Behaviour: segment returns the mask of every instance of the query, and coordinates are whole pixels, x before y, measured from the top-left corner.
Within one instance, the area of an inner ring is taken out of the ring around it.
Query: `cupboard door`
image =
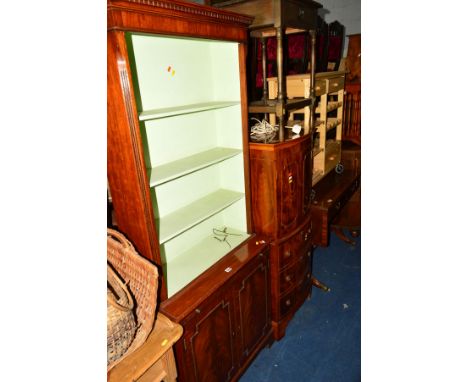
[[[303,154],[303,163],[302,167],[303,173],[303,201],[302,212],[305,217],[308,213],[312,202],[312,175],[313,171],[312,164],[313,163],[311,150],[309,145],[305,152]]]
[[[235,296],[239,311],[238,320],[238,329],[239,335],[238,339],[240,348],[240,363],[243,364],[244,360],[249,356],[262,341],[269,331],[271,326],[270,315],[270,305],[269,264],[268,253],[261,253],[257,257],[236,280],[236,292]]]
[[[301,198],[302,176],[302,171],[300,171],[300,166],[297,155],[291,156],[289,158],[285,158],[280,168],[278,179],[278,196],[277,194],[279,208],[280,236],[286,234],[296,227],[299,217]]]
[[[226,294],[218,293],[195,310],[191,318],[184,326],[185,331],[182,339],[184,347],[184,356],[185,360],[184,365],[183,380],[192,381],[214,382],[229,381],[236,371],[237,367],[235,340],[234,308],[232,301]]]

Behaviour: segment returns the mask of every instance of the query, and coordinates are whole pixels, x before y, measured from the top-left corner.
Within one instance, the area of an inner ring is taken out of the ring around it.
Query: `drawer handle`
[[[285,255],[286,258],[291,256],[291,252],[289,251],[287,251],[286,250]]]
[[[307,279],[310,279],[311,275],[310,273],[307,273],[307,277],[306,275]]]
[[[332,86],[334,87],[338,87],[339,85],[339,83],[333,83]]]
[[[299,9],[298,16],[300,19],[304,18],[305,12],[303,9]]]
[[[339,209],[341,204],[341,201],[338,201],[338,202],[335,207],[337,208],[335,209]]]
[[[201,312],[201,310],[197,308],[196,310],[195,308],[195,312],[198,314],[202,313]]]
[[[290,275],[286,275],[285,279],[288,283],[289,281],[290,283],[291,279]]]
[[[288,300],[286,300],[285,304],[286,306],[290,306],[291,304],[291,302],[289,298]]]
[[[309,250],[307,253],[308,258],[309,257],[311,256],[311,252]]]

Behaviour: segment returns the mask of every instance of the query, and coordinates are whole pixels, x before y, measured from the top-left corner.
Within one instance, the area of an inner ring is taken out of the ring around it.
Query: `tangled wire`
[[[251,127],[250,135],[252,140],[258,142],[263,142],[267,143],[272,141],[274,139],[279,128],[278,125],[274,126],[270,124],[264,119],[261,121],[255,118],[250,118],[258,122]]]

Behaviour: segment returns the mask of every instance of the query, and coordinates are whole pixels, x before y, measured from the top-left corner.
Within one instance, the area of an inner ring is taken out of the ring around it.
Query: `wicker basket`
[[[135,301],[136,328],[137,328],[135,336],[130,346],[122,357],[108,365],[109,370],[142,345],[152,330],[155,318],[157,303],[158,275],[158,271],[156,267],[146,259],[138,254],[131,243],[120,233],[112,229],[108,229],[107,246],[107,260],[125,283],[129,289]]]
[[[136,324],[133,310],[134,304],[133,299],[127,287],[115,272],[108,264],[107,269],[107,280],[108,284],[107,291],[107,361],[108,365],[118,360],[127,350],[130,346],[135,336]]]

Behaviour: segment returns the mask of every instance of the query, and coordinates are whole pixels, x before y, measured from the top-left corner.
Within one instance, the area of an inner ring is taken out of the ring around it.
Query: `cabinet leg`
[[[352,245],[353,247],[356,243],[352,240],[346,236],[343,230],[343,228],[335,227],[332,228],[333,232],[337,235],[337,237],[346,243]],[[354,236],[352,237],[358,237],[356,236],[352,235]]]
[[[330,292],[331,289],[327,286],[323,284],[317,279],[314,277],[312,277],[312,285],[320,289],[321,289],[326,292]]]

